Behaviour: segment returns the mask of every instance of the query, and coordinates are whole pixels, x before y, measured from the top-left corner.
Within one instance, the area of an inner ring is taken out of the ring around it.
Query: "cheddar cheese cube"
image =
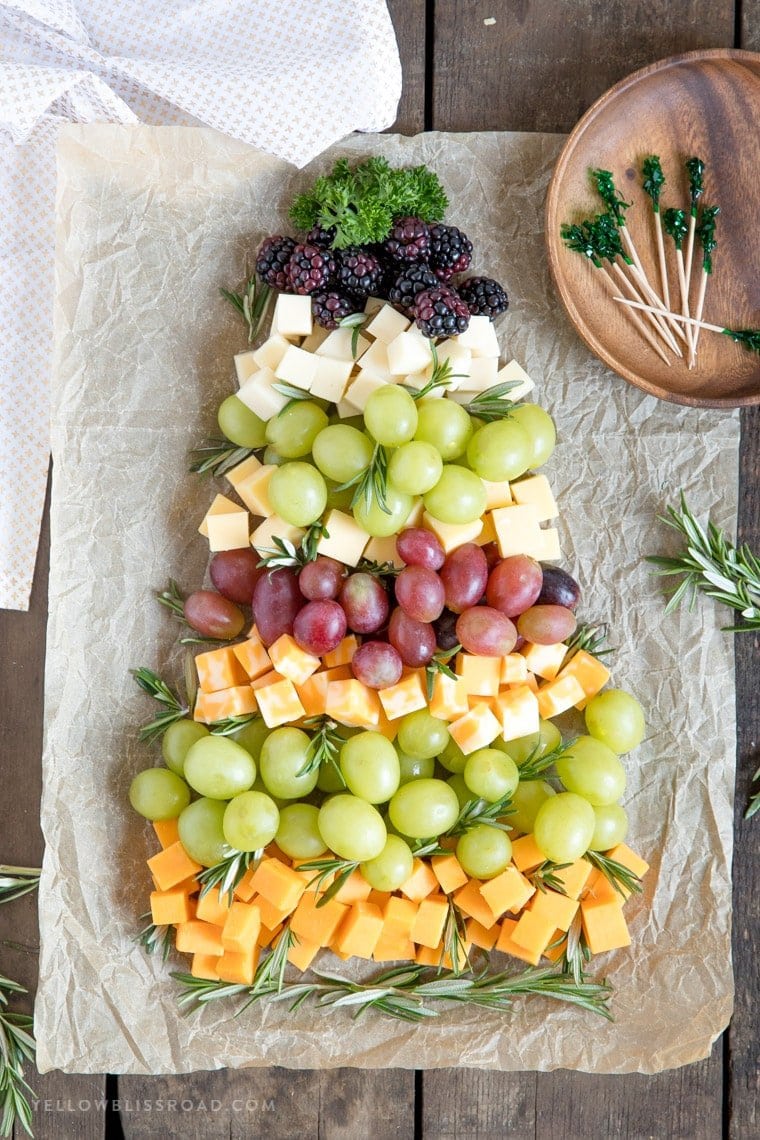
[[[566,932],[568,931],[578,909],[579,902],[550,889],[536,892],[529,904],[529,911],[552,924],[554,928]]]
[[[243,951],[237,951],[225,948],[222,956],[218,959],[217,972],[219,979],[230,983],[242,985],[252,985],[259,958],[260,946],[255,945]]]
[[[451,723],[449,728],[450,734],[465,755],[486,747],[500,734],[501,726],[491,709],[486,704],[478,703],[469,712]]]
[[[454,901],[461,911],[470,917],[474,918],[484,926],[488,928],[496,922],[496,918],[481,890],[482,884],[477,880],[471,879],[461,888],[454,893]]]
[[[346,726],[372,728],[377,725],[381,706],[376,693],[369,689],[356,679],[328,682],[326,698],[326,715]]]
[[[211,693],[198,692],[193,712],[193,719],[199,722],[209,724],[231,717],[247,715],[256,711],[257,707],[257,698],[250,684],[245,684]]]
[[[449,854],[434,856],[431,860],[431,866],[434,874],[443,892],[448,895],[467,883],[467,876],[454,853]]]
[[[348,876],[334,896],[338,902],[350,905],[367,900],[372,888],[357,868]]]
[[[465,927],[467,940],[472,944],[484,950],[489,951],[494,948],[500,932],[500,926],[495,923],[489,927],[485,927],[475,919],[471,918],[466,921]]]
[[[513,499],[508,480],[498,481],[491,481],[483,479],[481,480],[486,491],[486,509],[489,511],[496,508],[512,505]]]
[[[394,685],[378,690],[378,697],[387,718],[391,721],[402,717],[412,712],[423,709],[427,706],[427,696],[425,686],[421,676],[416,670],[409,673]]]
[[[176,925],[175,946],[179,952],[196,954],[197,953],[221,957],[224,948],[221,939],[221,929],[215,925],[195,919]]]
[[[250,543],[259,553],[264,553],[269,550],[275,549],[274,542],[275,537],[288,540],[298,547],[305,533],[304,529],[286,522],[274,513],[260,523],[251,536]]]
[[[295,908],[291,906],[277,905],[259,895],[255,895],[253,901],[259,910],[262,928],[272,931],[277,931],[283,923],[292,913]],[[258,941],[261,945],[261,937]]]
[[[287,955],[287,960],[293,965],[302,971],[306,971],[309,967],[318,953],[321,947],[319,945],[302,940],[299,940],[289,948]]]
[[[218,926],[223,926],[230,909],[230,903],[227,895],[222,896],[218,888],[214,887],[206,891],[201,891],[197,902],[196,913],[197,918]]]
[[[501,659],[497,657],[487,657],[460,652],[457,656],[456,663],[456,672],[462,687],[468,695],[495,697],[499,691],[501,667]]]
[[[232,650],[242,669],[249,680],[253,680],[272,670],[272,662],[256,630],[246,641],[232,646]]]
[[[192,958],[191,969],[191,976],[206,980],[219,980],[219,976],[216,969],[216,964],[219,960],[219,956],[208,954],[194,953]]]
[[[304,891],[304,885],[300,876],[290,867],[278,859],[272,858],[264,858],[254,872],[251,882],[255,892],[274,905],[289,913],[301,899]]]
[[[321,901],[314,892],[304,892],[291,918],[290,928],[299,939],[311,944],[323,947],[328,946],[333,940],[340,924],[350,908],[332,898],[323,905],[318,905]]]
[[[410,938],[414,943],[434,949],[440,945],[449,911],[449,905],[447,899],[443,896],[438,894],[421,900],[411,927]]]
[[[288,634],[282,634],[269,648],[269,656],[275,669],[284,677],[292,681],[294,685],[303,684],[319,667],[321,663],[320,658],[308,653],[300,648],[292,636]]]
[[[422,526],[431,531],[437,536],[446,554],[466,543],[475,542],[483,529],[483,522],[481,518],[465,524],[449,524],[437,519],[424,510],[422,521]]]
[[[561,642],[553,645],[543,645],[528,643],[514,656],[522,656],[529,671],[535,675],[547,680],[556,679],[567,651],[567,646]]]
[[[432,697],[429,703],[429,710],[432,716],[448,721],[457,719],[469,712],[468,693],[460,679],[455,680],[438,671],[434,676]]]
[[[500,694],[494,703],[494,710],[501,721],[501,738],[507,742],[539,732],[539,709],[537,697],[527,685],[515,685]]]
[[[152,825],[162,849],[166,848],[179,841],[178,820],[176,819],[153,821]]]
[[[555,876],[560,882],[565,893],[572,899],[578,899],[586,887],[593,869],[591,864],[585,859],[581,858],[575,861],[568,866],[554,871]]]
[[[593,955],[630,945],[631,939],[620,903],[613,901],[598,902],[584,899],[581,903],[582,924],[587,943]]]
[[[394,895],[390,895],[383,910],[384,933],[390,936],[402,938],[409,938],[413,923],[418,910],[418,905],[411,900]]]
[[[251,901],[255,893],[255,888],[253,885],[253,878],[258,867],[250,866],[241,879],[235,888],[234,892],[235,898],[245,902]]]
[[[150,906],[152,921],[156,926],[169,925],[177,925],[188,921],[194,917],[194,906],[187,891],[178,886],[165,891],[153,891],[150,895]]]
[[[269,517],[273,512],[269,498],[268,491],[272,476],[277,468],[272,464],[260,465],[248,473],[245,477],[238,479],[235,485],[235,489],[246,506],[255,516]]]
[[[649,864],[642,858],[634,852],[624,843],[620,843],[605,853],[608,859],[620,863],[631,871],[641,879],[649,869]]]
[[[413,868],[411,876],[400,887],[401,892],[409,899],[416,902],[420,902],[434,892],[438,886],[438,882],[429,864],[416,857],[413,861]]]
[[[480,887],[480,893],[494,916],[498,918],[508,910],[520,910],[535,892],[535,888],[515,867],[510,865],[502,873],[483,883]]]
[[[371,902],[364,900],[355,902],[339,929],[335,942],[335,949],[341,954],[367,959],[371,958],[383,930],[383,920],[380,908]]]
[[[282,923],[278,923],[272,928],[268,927],[262,922],[258,939],[258,945],[262,948],[269,947],[276,939],[282,928]]]
[[[224,646],[198,655],[195,660],[199,686],[202,692],[211,693],[236,686],[245,684],[248,680],[248,675],[242,667],[232,647]]]
[[[219,515],[232,514],[241,512],[243,508],[232,500],[221,494],[217,494],[211,504],[198,528],[198,532],[208,539],[208,519],[215,515]]]
[[[610,672],[603,663],[584,650],[578,650],[567,664],[560,670],[559,678],[572,677],[577,680],[587,699],[597,694],[607,683],[610,677]]]
[[[181,843],[178,841],[147,860],[148,866],[157,887],[161,891],[169,890],[202,870],[202,866],[187,855]]]
[[[536,507],[539,522],[549,521],[558,517],[558,508],[546,476],[542,474],[535,474],[523,478],[511,484],[511,492],[515,502],[520,505],[532,505]]]
[[[496,950],[510,955],[533,965],[537,965],[541,956],[541,950],[529,949],[515,942],[512,937],[517,924],[515,920],[509,919],[503,919],[500,932],[495,946]]]
[[[526,505],[514,505],[493,510],[492,515],[497,537],[499,552],[502,558],[518,554],[525,554],[536,558],[535,552],[541,545],[540,529],[537,508],[532,504]]]
[[[350,664],[358,647],[358,639],[355,634],[350,634],[342,639],[338,646],[333,650],[324,655],[323,662],[326,670],[341,666]]]
[[[416,954],[415,944],[409,938],[387,932],[384,927],[376,943],[372,957],[375,962],[386,962],[408,960],[414,961]]]
[[[234,900],[226,913],[222,933],[222,941],[225,951],[232,951],[243,952],[251,950],[258,942],[261,926],[261,916],[260,909],[254,904]]]
[[[305,715],[305,711],[299,699],[295,688],[292,682],[287,678],[256,690],[259,710],[267,726],[273,728],[299,719]]]
[[[528,665],[525,656],[521,653],[511,653],[501,657],[500,685],[502,686],[523,683],[527,681],[528,673]]]
[[[522,873],[532,871],[545,862],[545,856],[536,843],[533,834],[528,834],[512,841],[512,861],[517,869]]]
[[[348,515],[336,509],[331,509],[324,522],[326,533],[321,536],[317,544],[317,553],[355,567],[358,563],[371,536]]]
[[[567,675],[549,682],[541,687],[538,692],[537,697],[540,716],[544,719],[550,719],[562,712],[566,711],[585,698],[585,693],[575,676]]]

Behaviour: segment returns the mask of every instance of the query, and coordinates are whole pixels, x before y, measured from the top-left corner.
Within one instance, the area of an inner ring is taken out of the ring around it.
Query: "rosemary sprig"
[[[744,818],[748,820],[760,811],[760,789],[750,797],[749,803],[744,815]],[[753,783],[756,783],[760,778],[760,766],[753,776]]]
[[[32,1136],[32,1113],[30,1101],[35,1095],[24,1076],[24,1064],[35,1061],[36,1047],[33,1035],[33,1018],[29,1015],[10,1011],[8,1007],[9,997],[25,994],[26,990],[16,982],[0,975],[0,1136],[9,1137],[14,1133],[14,1125],[19,1124],[28,1135]]]
[[[194,473],[221,476],[255,453],[255,449],[251,448],[238,447],[223,438],[216,438],[203,445],[192,450],[190,455],[195,457],[191,463],[189,470]]]
[[[447,954],[451,963],[451,972],[454,977],[459,977],[461,973],[470,969],[469,955],[466,948],[466,929],[463,914],[450,896],[447,896],[448,909],[443,933],[441,954],[438,967],[439,974],[444,970],[444,962]]]
[[[357,566],[357,571],[363,572],[379,578],[386,577],[397,577],[403,567],[394,565],[392,562],[380,562],[362,557]]]
[[[589,850],[584,857],[605,876],[618,893],[625,899],[632,893],[640,893],[642,889],[642,883],[640,877],[621,863],[599,852]]]
[[[0,904],[13,901],[32,891],[38,887],[41,873],[41,869],[0,864]]]
[[[514,410],[517,404],[507,398],[509,392],[519,385],[520,381],[514,380],[500,383],[492,386],[477,394],[472,401],[464,405],[465,411],[470,415],[478,418],[486,422],[490,422],[509,417]]]
[[[475,799],[467,801],[462,808],[457,819],[444,835],[448,837],[462,836],[476,826],[484,825],[505,831],[511,830],[510,825],[502,818],[513,811],[511,804],[512,794],[508,794],[493,802],[489,803],[481,799]]]
[[[321,521],[317,520],[307,528],[298,547],[289,539],[273,536],[273,547],[261,549],[262,557],[257,565],[270,570],[286,567],[300,568],[318,557],[318,546],[321,538],[329,536],[329,532]]]
[[[146,953],[151,954],[160,951],[162,962],[166,961],[173,947],[173,939],[174,925],[157,925],[152,922],[150,913],[148,912],[140,916],[140,921],[149,920],[140,932],[136,935],[134,940],[145,949]]]
[[[353,487],[354,489],[350,505],[352,509],[363,503],[365,510],[369,510],[375,501],[382,511],[387,514],[391,513],[390,509],[387,504],[387,480],[388,456],[385,447],[376,443],[369,464],[353,478],[337,486],[333,489],[338,492]]]
[[[435,678],[438,673],[457,681],[457,676],[451,667],[449,663],[462,648],[461,643],[448,650],[438,650],[425,668],[427,699],[432,701]]]
[[[167,710],[140,728],[138,737],[142,741],[152,742],[161,736],[172,723],[187,716],[190,711],[189,707],[182,702],[176,692],[169,687],[155,672],[145,667],[129,670],[137,684]]]
[[[211,734],[219,736],[227,736],[232,735],[238,731],[241,727],[251,723],[255,720],[260,719],[258,713],[249,713],[245,714],[241,714],[210,723],[208,727]]]
[[[610,646],[607,641],[608,628],[607,623],[596,623],[580,622],[575,631],[566,641],[567,651],[562,665],[566,665],[579,650],[583,650],[598,658],[602,658],[615,652],[615,647]]]
[[[313,878],[309,880],[309,889],[313,886],[316,892],[321,892],[324,884],[328,883],[316,904],[318,908],[330,901],[338,892],[350,876],[359,866],[359,862],[337,858],[313,859],[299,864],[299,871],[315,872]]]
[[[442,387],[449,387],[454,379],[464,379],[464,374],[454,374],[452,362],[448,357],[442,361],[439,358],[436,347],[431,340],[430,347],[432,358],[432,369],[430,378],[420,390],[408,385],[400,385],[407,390],[415,401],[423,399],[436,389]]]
[[[345,316],[338,321],[338,327],[352,329],[351,342],[351,353],[354,360],[356,360],[357,356],[359,337],[361,330],[370,318],[369,314],[362,312],[358,312]]]
[[[271,288],[263,282],[257,280],[255,274],[246,281],[242,293],[233,292],[220,287],[220,293],[243,317],[248,327],[248,344],[253,341],[261,328],[272,292]]]
[[[307,390],[284,381],[278,381],[272,385],[272,388],[287,398],[288,402],[276,415],[280,416],[291,406],[295,403],[312,399],[311,393]]]
[[[726,631],[743,632],[760,629],[760,561],[746,545],[735,547],[710,520],[705,531],[688,507],[682,491],[680,498],[680,509],[668,507],[666,516],[660,516],[661,521],[682,535],[685,541],[684,548],[674,557],[650,556],[646,560],[656,567],[655,574],[666,578],[673,577],[680,580],[671,591],[665,612],[670,612],[685,601],[692,610],[698,593],[702,593],[738,611],[743,620],[741,624],[723,627]]]
[[[186,627],[191,630],[191,634],[180,637],[178,642],[183,645],[198,644],[221,645],[225,640],[199,634],[186,619],[184,609],[185,598],[178,584],[174,579],[170,579],[167,589],[156,593],[156,600],[167,609]]]
[[[331,767],[345,788],[345,781],[337,759],[344,740],[337,731],[337,722],[325,716],[315,716],[306,719],[303,723],[305,728],[313,732],[309,745],[305,762],[296,776],[305,776],[322,767]]]
[[[298,939],[289,926],[287,921],[270,952],[260,963],[256,971],[250,993],[252,1002],[259,994],[279,992],[284,988],[284,975],[287,964],[287,956],[290,949],[298,944]],[[247,1008],[248,1003],[242,1008]]]
[[[585,967],[591,959],[591,954],[583,930],[581,913],[579,909],[573,919],[569,928],[564,953],[560,961],[560,968],[563,974],[570,975],[575,985],[582,985],[585,981]]]
[[[560,741],[553,749],[545,751],[540,740],[523,764],[519,766],[520,780],[522,782],[530,780],[543,779],[545,774],[571,746],[573,741],[568,743]]]
[[[258,866],[263,854],[263,849],[244,852],[230,848],[228,854],[219,862],[199,873],[197,879],[200,885],[200,898],[216,887],[219,891],[220,899],[226,895],[230,904],[233,900],[235,890],[249,868]]]
[[[567,863],[557,864],[545,859],[528,877],[538,891],[545,893],[549,889],[565,895],[567,894],[563,882],[557,875],[557,871],[562,870],[571,865]]]

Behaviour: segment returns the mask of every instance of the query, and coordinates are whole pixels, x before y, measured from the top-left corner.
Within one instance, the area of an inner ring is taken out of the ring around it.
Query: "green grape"
[[[484,880],[491,879],[505,870],[511,859],[512,847],[510,839],[503,830],[479,823],[468,831],[457,841],[456,856],[465,873],[474,878]]]
[[[294,727],[280,727],[271,732],[262,746],[259,762],[262,780],[269,793],[282,799],[289,800],[303,797],[309,794],[316,786],[319,773],[318,768],[302,775],[298,774],[310,760],[310,737],[304,732]]]
[[[256,764],[248,751],[228,738],[208,734],[190,747],[185,760],[185,777],[192,788],[201,795],[216,800],[227,800],[238,794],[251,788],[256,777]]]
[[[387,512],[382,509],[376,497],[372,497],[369,507],[363,497],[354,509],[354,518],[358,524],[374,537],[386,537],[396,534],[402,527],[408,517],[413,505],[412,497],[403,493],[388,485],[385,492],[385,501]]]
[[[466,784],[473,795],[492,803],[514,792],[518,784],[519,774],[516,764],[509,756],[495,749],[485,748],[471,753],[467,759],[463,775]]]
[[[467,457],[472,470],[481,478],[492,481],[514,480],[525,472],[531,465],[531,440],[527,432],[511,418],[495,421],[485,425],[473,434],[467,449]]]
[[[328,426],[327,416],[315,402],[308,400],[298,400],[285,407],[280,413],[269,420],[266,426],[266,439],[284,459],[296,459],[308,455],[318,434]]]
[[[389,805],[389,814],[392,824],[403,835],[413,838],[435,838],[450,828],[459,816],[459,804],[456,793],[446,782],[436,779],[420,779],[401,786],[392,798]]]
[[[263,456],[263,463],[266,465],[271,465],[278,466],[285,462],[285,458],[273,447],[270,445],[265,448]]]
[[[624,793],[626,782],[625,770],[618,756],[604,744],[590,736],[580,736],[562,755],[556,765],[557,775],[567,790],[585,798],[594,806],[608,805],[618,801]]]
[[[495,740],[491,746],[509,755],[520,768],[532,754],[538,749],[536,756],[540,757],[557,747],[561,742],[561,733],[551,721],[542,719],[539,722],[539,732],[508,741]]]
[[[605,744],[617,754],[623,754],[637,747],[644,738],[646,728],[643,711],[640,704],[633,696],[622,690],[610,689],[590,699],[585,710],[586,725],[591,736]]]
[[[209,730],[203,724],[187,719],[181,719],[170,724],[162,738],[161,744],[163,759],[170,770],[180,776],[184,776],[184,764],[187,753],[192,744],[203,737],[209,735]]]
[[[279,812],[276,804],[268,795],[254,790],[249,790],[236,796],[228,803],[223,820],[223,830],[225,838],[231,847],[243,851],[255,851],[263,848],[275,838],[279,824]]]
[[[275,838],[277,845],[284,854],[294,859],[316,859],[326,851],[326,845],[321,836],[318,825],[319,809],[311,804],[301,803],[293,803],[282,808],[279,817],[279,825]]]
[[[345,790],[345,783],[338,768],[332,763],[320,764],[317,786],[318,789],[326,793],[333,793]]]
[[[326,481],[327,493],[327,508],[339,510],[345,513],[350,513],[352,500],[354,491],[354,487],[349,487],[338,490],[338,484],[330,481]]]
[[[398,747],[409,756],[423,760],[433,758],[442,753],[451,738],[447,722],[433,716],[425,708],[403,716],[400,720],[397,737]]]
[[[556,431],[554,423],[551,417],[541,406],[531,403],[517,405],[510,415],[511,421],[518,424],[527,434],[531,443],[531,455],[527,467],[535,469],[547,462],[554,450],[556,439]]]
[[[286,522],[298,527],[307,527],[319,518],[325,509],[327,498],[327,491],[324,479],[318,470],[307,462],[287,462],[274,471],[268,486],[268,496],[273,510]]]
[[[423,499],[426,510],[437,519],[445,523],[454,524],[465,524],[479,519],[486,509],[487,497],[485,488],[480,477],[468,468],[457,465],[449,464],[444,467],[440,478],[435,487],[424,495]]]
[[[571,792],[564,792],[546,800],[539,809],[535,818],[534,837],[537,846],[548,860],[557,863],[571,863],[581,857],[588,849],[593,835],[595,824],[594,808],[584,798]]]
[[[262,718],[257,717],[234,732],[230,738],[248,751],[254,759],[258,761],[262,745],[271,731]]]
[[[608,851],[625,840],[628,830],[628,817],[624,809],[619,804],[611,804],[593,808],[595,817],[595,824],[592,838],[589,844],[589,849],[596,851]]]
[[[472,431],[470,418],[464,408],[454,401],[440,398],[425,398],[417,402],[418,422],[415,439],[430,443],[440,454],[444,462],[456,459],[465,453]]]
[[[227,439],[238,447],[253,448],[259,448],[264,446],[266,442],[266,424],[235,395],[231,395],[224,400],[218,410],[218,422],[221,432]]]
[[[350,738],[342,747],[340,753],[340,767],[348,788],[355,796],[374,804],[387,802],[398,788],[400,779],[400,769],[398,756],[392,742],[378,732],[364,731]]]
[[[279,810],[282,806],[288,802],[279,797],[273,796],[271,795],[262,780],[260,774],[258,774],[256,779],[250,790],[263,794],[271,798]]]
[[[351,480],[369,465],[373,452],[373,443],[366,434],[354,427],[342,422],[324,428],[315,438],[312,448],[313,461],[325,477],[339,484]]]
[[[411,756],[403,751],[399,751],[398,755],[400,771],[400,785],[417,779],[433,777],[435,770],[434,759],[430,758],[425,759]]]
[[[204,866],[213,866],[222,860],[229,852],[229,846],[224,836],[223,825],[224,814],[227,806],[225,802],[203,797],[197,800],[187,806],[180,815],[178,823],[179,838],[188,856]]]
[[[448,778],[446,782],[456,793],[460,808],[460,810],[469,802],[476,798],[470,790],[465,782],[463,774],[457,773]]]
[[[389,834],[381,852],[372,859],[362,862],[360,866],[361,873],[370,886],[379,891],[395,891],[410,878],[413,868],[413,855],[407,843],[399,835]]]
[[[132,807],[140,815],[149,820],[164,820],[177,818],[190,802],[190,791],[186,783],[176,772],[163,768],[149,768],[137,774],[130,785],[129,798]]]
[[[387,384],[371,393],[365,405],[363,413],[366,430],[382,446],[396,447],[412,439],[417,428],[418,420],[417,405],[412,396],[401,387],[394,384]]]
[[[438,760],[444,769],[454,774],[458,774],[463,773],[466,763],[467,758],[455,740],[451,736],[444,748],[438,756]]]
[[[532,833],[537,813],[546,800],[556,795],[555,790],[546,781],[532,780],[519,783],[513,794],[511,806],[512,811],[509,817],[509,823],[517,831],[524,834]]]
[[[399,447],[392,455],[389,463],[388,474],[389,481],[397,489],[409,495],[421,495],[434,488],[441,476],[443,464],[440,454],[432,445],[421,440],[412,440]]]
[[[385,848],[387,833],[382,817],[375,807],[363,800],[348,794],[338,794],[326,801],[319,810],[318,822],[320,834],[330,850],[340,858],[362,862],[375,858]]]

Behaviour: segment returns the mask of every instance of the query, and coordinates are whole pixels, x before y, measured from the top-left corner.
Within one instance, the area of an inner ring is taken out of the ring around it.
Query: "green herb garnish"
[[[651,155],[644,159],[642,165],[642,188],[651,199],[654,213],[659,213],[661,192],[666,180],[661,165],[659,156]]]
[[[248,328],[248,342],[252,343],[260,329],[264,319],[272,292],[269,286],[257,280],[255,274],[246,281],[241,294],[221,288],[219,293],[243,316]]]

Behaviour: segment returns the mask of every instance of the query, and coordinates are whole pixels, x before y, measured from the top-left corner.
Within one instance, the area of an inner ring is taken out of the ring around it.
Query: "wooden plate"
[[[646,154],[659,154],[666,179],[660,206],[688,208],[688,177],[683,162],[694,154],[706,161],[704,204],[720,204],[713,274],[708,284],[703,319],[734,328],[760,326],[760,54],[740,50],[697,51],[666,59],[630,75],[603,95],[577,124],[560,155],[550,184],[546,212],[546,236],[550,268],[560,297],[576,330],[594,353],[629,382],[662,399],[697,406],[730,407],[760,403],[760,358],[722,335],[701,331],[696,365],[692,370],[670,353],[668,367],[647,344],[620,304],[615,303],[600,271],[564,246],[560,236],[560,224],[601,212],[604,207],[589,180],[588,169],[598,166],[612,171],[621,196],[634,204],[628,212],[628,227],[649,278],[656,287],[659,278],[651,204],[641,188],[641,161]],[[672,306],[677,307],[679,298],[673,242],[666,236]],[[691,295],[694,306],[702,258],[696,245]]]

